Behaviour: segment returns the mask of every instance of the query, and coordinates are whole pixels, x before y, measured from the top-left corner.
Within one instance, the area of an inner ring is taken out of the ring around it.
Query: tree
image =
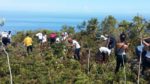
[[[81,31],[85,31],[86,29],[87,22],[85,21],[84,20],[81,24],[77,25],[77,28]]]
[[[61,32],[66,32],[74,34],[75,32],[75,28],[73,26],[69,26],[65,25],[63,26],[62,27]]]
[[[149,33],[150,31],[150,22],[147,22],[146,31],[147,29]]]
[[[108,34],[113,32],[113,31],[116,27],[117,21],[114,17],[110,15],[111,16],[106,17],[102,22],[101,25],[101,29],[103,33],[107,33]]]
[[[96,33],[98,30],[98,25],[99,23],[97,18],[92,18],[92,19],[88,21],[86,29],[86,31],[89,36],[89,37],[94,38],[96,37]]]
[[[145,24],[144,23],[144,19],[143,18],[139,16],[135,16],[133,19],[133,22],[135,27],[137,31],[138,32],[142,32],[142,31],[144,28]]]
[[[125,20],[121,21],[119,24],[119,29],[120,27],[122,31],[124,31],[128,30],[131,23]]]
[[[128,35],[129,35],[129,40],[131,44],[136,45],[139,40],[138,38],[141,38],[144,34],[145,27],[146,25],[146,21],[142,18],[144,17],[139,16],[135,16],[133,19],[133,21],[129,31],[130,31]]]

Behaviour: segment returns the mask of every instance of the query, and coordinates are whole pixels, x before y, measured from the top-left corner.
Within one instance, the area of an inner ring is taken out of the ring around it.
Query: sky
[[[117,14],[119,15],[124,14],[131,15],[135,15],[138,13],[142,15],[149,15],[150,13],[150,5],[149,7],[150,0],[0,0],[0,12],[4,11],[11,12],[16,12],[14,11],[21,12],[32,12],[45,13],[62,14],[104,14],[108,15],[109,14]]]

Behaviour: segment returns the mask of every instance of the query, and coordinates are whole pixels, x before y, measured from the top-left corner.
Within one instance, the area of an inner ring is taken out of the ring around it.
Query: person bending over
[[[68,45],[74,47],[75,48],[74,53],[74,57],[76,60],[80,60],[80,47],[81,47],[79,43],[80,42],[75,41],[77,40],[72,40],[72,38],[69,38],[68,41],[71,45]]]

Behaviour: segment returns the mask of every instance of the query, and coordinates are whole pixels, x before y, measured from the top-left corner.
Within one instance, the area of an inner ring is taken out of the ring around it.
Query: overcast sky
[[[138,14],[146,15],[150,14],[150,8],[149,3],[150,5],[150,0],[0,0],[0,11],[22,11],[27,12],[25,11],[32,12],[38,12],[55,13],[59,13],[57,14],[66,13],[74,13],[81,14],[79,13],[92,14],[100,13],[103,14],[133,14],[131,15],[135,14],[140,13]]]

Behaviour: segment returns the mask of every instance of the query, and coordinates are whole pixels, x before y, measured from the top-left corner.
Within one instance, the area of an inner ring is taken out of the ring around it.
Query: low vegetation
[[[12,39],[13,39],[12,46],[9,46],[8,52],[9,52],[11,66],[12,70],[13,80],[14,84],[124,84],[125,80],[124,81],[124,76],[123,67],[118,74],[114,74],[115,66],[116,62],[114,53],[109,57],[109,61],[107,63],[103,63],[103,64],[98,61],[97,60],[96,53],[98,52],[98,48],[105,45],[105,42],[98,37],[102,34],[107,34],[113,36],[117,39],[118,39],[119,35],[122,31],[125,31],[128,36],[127,39],[127,43],[128,41],[131,45],[129,47],[128,58],[128,62],[126,65],[126,73],[127,79],[126,83],[129,84],[135,84],[137,81],[137,75],[138,65],[133,63],[133,61],[136,57],[134,51],[135,46],[138,44],[139,37],[145,37],[149,36],[150,32],[146,32],[149,28],[150,22],[146,21],[144,21],[142,17],[136,16],[134,17],[132,22],[129,22],[124,20],[120,22],[116,22],[118,21],[112,16],[108,16],[100,23],[97,18],[92,18],[92,19],[88,21],[84,21],[84,22],[78,25],[78,32],[75,32],[74,27],[67,26],[63,26],[62,31],[58,32],[58,36],[61,32],[66,31],[70,33],[72,38],[73,38],[77,39],[80,43],[82,47],[81,50],[81,60],[79,61],[73,59],[73,53],[71,48],[64,46],[67,44],[65,43],[55,44],[52,46],[48,45],[46,49],[41,52],[39,48],[35,34],[36,33],[40,31],[46,31],[48,35],[52,31],[46,30],[29,31],[25,32],[19,32],[14,35]],[[9,76],[9,72],[7,64],[6,57],[2,49],[0,51],[0,84],[9,84],[10,80]],[[33,53],[29,55],[26,54],[26,50],[22,43],[23,40],[26,32],[28,32],[33,39],[34,41],[33,45],[34,43]],[[149,82],[150,73],[147,71],[145,76],[140,78],[140,84],[148,84]],[[89,64],[89,68],[88,65],[88,56],[91,56],[90,57]],[[89,55],[89,51],[90,51],[90,55]],[[66,49],[66,51],[63,50]]]

